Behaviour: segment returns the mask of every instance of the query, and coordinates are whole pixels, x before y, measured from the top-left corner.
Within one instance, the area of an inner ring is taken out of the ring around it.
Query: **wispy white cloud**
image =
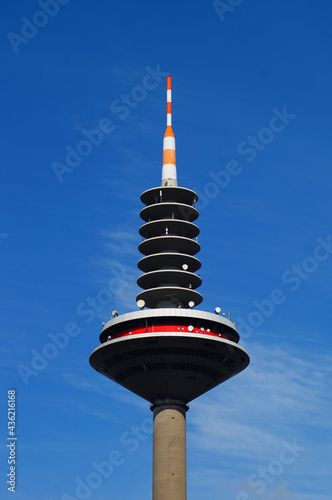
[[[136,281],[140,273],[137,268],[130,265],[125,265],[121,262],[111,258],[109,259],[101,257],[98,260],[100,272],[95,280],[103,289],[107,283],[107,287],[112,293],[113,298],[112,301],[113,307],[121,307],[121,310],[130,310],[136,307],[136,297],[139,291]]]
[[[246,434],[247,427],[262,437],[266,433],[266,439],[273,439],[273,433],[265,430],[266,419],[269,419],[269,428],[286,430],[288,425],[293,425],[300,417],[302,422],[312,426],[322,426],[331,429],[332,425],[325,417],[331,406],[331,402],[325,397],[328,393],[332,373],[331,360],[329,356],[321,356],[309,359],[299,356],[303,354],[295,350],[295,346],[291,346],[294,351],[290,351],[290,346],[277,346],[267,347],[251,343],[250,347],[251,357],[251,366],[243,373],[194,403],[195,407],[195,426],[201,426],[201,431],[208,432],[212,425],[213,432],[226,437],[226,433],[230,434],[230,428],[226,432],[219,424],[221,419],[225,422],[230,423],[240,434],[239,447],[252,450],[252,438]],[[205,442],[208,446],[216,446],[214,441],[201,439],[203,435],[199,432],[201,445]],[[198,418],[202,411],[210,421],[208,426]],[[228,446],[234,450],[234,445],[230,441]],[[224,441],[222,449],[228,443]],[[261,445],[257,442],[256,447]]]
[[[291,491],[285,481],[283,481],[279,484],[271,486],[267,486],[266,490],[259,494],[255,494],[255,492],[251,491],[248,492],[252,500],[298,500],[298,496]],[[234,495],[234,500],[236,498]]]
[[[321,481],[327,481],[330,473],[328,464],[332,457],[332,446],[326,443],[326,436],[332,431],[332,402],[329,396],[331,383],[332,368],[331,357],[321,352],[310,352],[295,344],[263,346],[250,342],[251,364],[245,372],[192,403],[188,418],[188,445],[190,452],[200,460],[202,456],[214,458],[208,461],[210,474],[222,464],[227,477],[235,479],[240,469],[234,466],[240,464],[244,474],[253,474],[261,467],[267,466],[270,461],[278,458],[284,442],[296,443],[305,449],[291,467],[291,471],[294,481],[304,475],[314,481],[319,473]],[[269,491],[264,499],[297,498],[278,493],[279,485],[275,492]],[[220,480],[216,475],[216,487]]]
[[[138,255],[137,247],[140,240],[139,234],[121,229],[116,229],[112,231],[103,231],[100,233],[104,240],[103,253],[94,258],[93,266],[96,271],[93,275],[92,279],[95,284],[101,288],[105,288],[109,289],[113,296],[112,303],[112,307],[124,309],[132,309],[137,306],[135,299],[139,289],[136,282],[140,272],[137,267],[132,265],[133,261],[133,254],[137,259]],[[100,316],[104,319],[104,315]]]
[[[331,500],[331,495],[320,494],[315,492],[311,492],[313,493],[305,494],[299,494],[297,497],[298,500]]]
[[[92,382],[75,373],[69,372],[61,374],[64,379],[65,379],[66,383],[77,390],[95,394],[99,394],[104,398],[111,399],[118,402],[133,405],[140,408],[146,408],[147,403],[120,386],[107,379],[100,378],[97,382]],[[95,415],[104,420],[109,420],[114,418],[114,412],[100,411],[95,409],[91,410],[90,406],[85,406],[85,411],[91,414]]]
[[[124,256],[133,255],[137,255],[137,245],[141,239],[136,231],[114,230],[116,231],[104,231],[100,234],[105,238],[105,244],[107,248],[122,257],[122,261]]]

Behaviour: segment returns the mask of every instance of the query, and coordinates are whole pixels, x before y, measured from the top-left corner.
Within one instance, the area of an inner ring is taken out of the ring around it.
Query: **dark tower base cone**
[[[249,363],[249,357],[242,347],[237,344],[238,335],[232,322],[218,315],[204,312],[170,308],[156,310],[140,311],[119,316],[110,321],[105,325],[101,335],[102,344],[94,350],[90,358],[90,364],[99,372],[153,404],[158,399],[168,398],[180,400],[187,403],[245,369]]]

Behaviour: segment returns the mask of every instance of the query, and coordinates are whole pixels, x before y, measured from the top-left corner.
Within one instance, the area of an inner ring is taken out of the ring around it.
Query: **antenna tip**
[[[173,76],[173,74],[167,73],[165,75],[166,78],[172,78]]]

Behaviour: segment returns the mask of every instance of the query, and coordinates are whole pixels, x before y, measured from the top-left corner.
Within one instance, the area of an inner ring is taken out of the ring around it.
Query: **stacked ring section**
[[[139,231],[144,239],[139,246],[139,250],[144,256],[138,263],[138,267],[143,273],[136,282],[144,290],[137,296],[137,300],[144,300],[146,307],[151,308],[169,307],[186,308],[195,306],[201,303],[203,299],[200,293],[196,290],[202,283],[200,276],[196,272],[202,267],[199,259],[195,255],[201,250],[197,238],[200,230],[194,222],[199,216],[195,204],[198,198],[195,192],[185,188],[174,186],[163,186],[146,191],[141,195],[141,200],[145,205],[140,214],[144,222]]]

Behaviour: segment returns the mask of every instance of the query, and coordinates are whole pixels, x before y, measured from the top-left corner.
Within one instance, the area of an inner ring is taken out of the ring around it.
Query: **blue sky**
[[[136,309],[140,193],[160,184],[163,135],[166,123],[166,81],[160,74],[173,73],[173,123],[176,140],[179,184],[199,192],[200,251],[203,302],[199,309],[211,311],[218,305],[237,321],[243,344],[252,358],[248,370],[191,403],[187,418],[188,498],[240,500],[331,500],[331,305],[332,231],[331,223],[332,37],[331,28],[332,4],[326,0],[316,4],[308,0],[253,2],[237,0],[213,1],[123,2],[60,0],[49,2],[2,0],[1,31],[2,84],[0,269],[1,277],[1,413],[0,484],[1,498],[11,498],[4,480],[7,470],[7,390],[17,390],[17,499],[66,500],[76,498],[135,500],[151,499],[152,438],[149,404],[94,372],[87,361],[97,343],[103,320],[107,321],[114,307],[121,313]],[[96,472],[104,464],[104,478]]]

